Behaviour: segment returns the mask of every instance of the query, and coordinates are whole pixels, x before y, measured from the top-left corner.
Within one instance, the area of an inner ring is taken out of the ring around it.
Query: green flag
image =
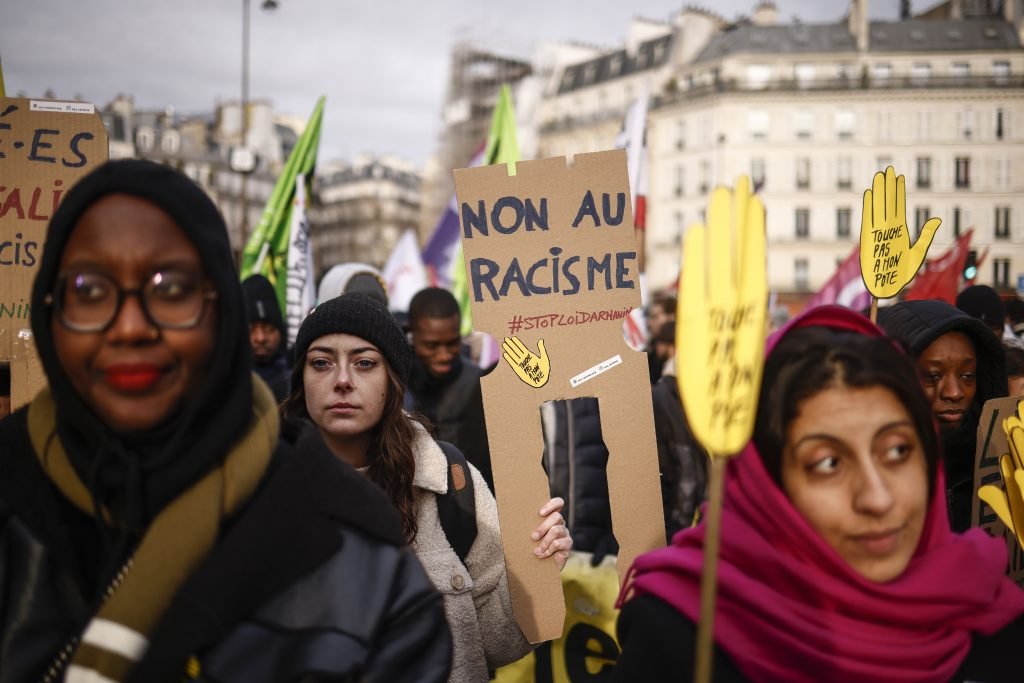
[[[520,157],[515,121],[515,112],[512,104],[510,91],[508,85],[502,85],[494,112],[486,143],[482,165],[489,165],[501,163],[518,162]],[[468,335],[473,330],[470,302],[470,289],[460,241],[454,261],[452,284],[453,294],[459,304],[461,316],[461,334]],[[508,169],[511,175],[515,175],[515,169],[513,165]]]
[[[6,97],[5,92],[3,76],[2,59],[0,59],[0,97]]]
[[[254,274],[262,274],[274,285],[281,311],[286,311],[286,296],[289,242],[296,192],[296,180],[301,174],[309,186],[311,182],[317,155],[323,109],[326,98],[321,97],[287,161],[268,200],[258,225],[245,246],[242,254],[241,275],[242,280]]]

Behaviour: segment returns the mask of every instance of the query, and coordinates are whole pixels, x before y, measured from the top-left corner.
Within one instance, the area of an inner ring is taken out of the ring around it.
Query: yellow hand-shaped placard
[[[512,368],[520,379],[527,384],[535,388],[540,388],[547,383],[550,373],[550,362],[545,347],[543,339],[538,342],[539,352],[535,353],[530,350],[522,343],[518,337],[506,337],[502,344],[503,358]]]
[[[1003,421],[1003,428],[1006,435],[1010,453],[1000,456],[999,463],[1005,490],[993,485],[982,486],[978,492],[979,497],[989,505],[1008,529],[1014,533],[1021,548],[1024,548],[1024,400],[1018,404],[1016,415],[1012,415]]]
[[[897,295],[903,287],[912,280],[923,263],[928,249],[941,222],[940,218],[929,218],[922,228],[916,243],[911,246],[911,233],[906,221],[906,196],[905,179],[903,175],[896,176],[892,166],[874,175],[872,188],[864,192],[860,248],[861,273],[867,290],[877,299],[891,298]]]
[[[767,299],[764,207],[760,199],[750,194],[749,179],[744,176],[737,180],[735,191],[720,187],[712,193],[708,214],[708,226],[696,225],[689,228],[685,238],[677,319],[677,381],[689,423],[697,438],[713,456],[727,456],[739,453],[751,436],[762,372]]]

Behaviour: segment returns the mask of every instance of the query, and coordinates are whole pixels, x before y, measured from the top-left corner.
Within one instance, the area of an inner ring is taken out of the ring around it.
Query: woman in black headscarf
[[[331,456],[316,436],[281,423],[271,392],[251,371],[243,301],[223,220],[206,195],[183,175],[148,161],[106,163],[74,186],[52,220],[32,295],[32,328],[50,387],[0,425],[0,683],[43,680],[179,681],[183,675],[220,680],[403,680],[445,680],[451,646],[441,604],[411,552],[402,547],[402,529],[385,496]]]
[[[990,399],[1008,395],[1004,353],[999,340],[985,324],[943,301],[925,300],[902,302],[880,311],[878,321],[887,334],[904,344],[915,361],[921,385],[930,403],[940,430],[951,525],[954,531],[963,532],[971,526],[971,505],[974,498],[974,473],[977,429],[984,403]]]

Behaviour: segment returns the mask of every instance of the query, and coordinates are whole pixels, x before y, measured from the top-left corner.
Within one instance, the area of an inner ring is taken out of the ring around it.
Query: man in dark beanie
[[[984,285],[973,285],[966,288],[957,296],[956,307],[971,316],[982,321],[996,335],[997,339],[1003,339],[1005,320],[1006,315],[1005,306],[996,291],[991,287]]]
[[[285,356],[285,341],[286,329],[273,285],[264,276],[256,274],[251,276],[242,282],[242,287],[245,298],[247,318],[249,325],[254,370],[270,387],[276,399],[280,403],[289,395],[290,369]]]

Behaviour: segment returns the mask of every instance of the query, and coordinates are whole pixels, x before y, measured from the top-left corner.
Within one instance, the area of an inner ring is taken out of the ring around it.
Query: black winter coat
[[[699,506],[707,498],[708,455],[698,443],[689,428],[682,406],[675,375],[663,375],[652,388],[654,424],[657,444],[667,541],[679,530],[691,526]]]
[[[692,680],[694,674],[697,631],[695,624],[669,604],[650,594],[628,601],[619,615],[617,630],[621,652],[611,680],[615,683],[673,683]],[[978,683],[1017,683],[1021,680],[1017,648],[1024,638],[1024,616],[991,636],[974,635],[969,653],[951,681],[974,681]],[[743,683],[748,680],[724,651],[715,644],[713,648],[712,679],[716,683]]]
[[[397,516],[380,490],[328,453],[313,430],[285,429],[262,485],[230,523],[207,558],[179,590],[150,639],[150,646],[130,677],[131,681],[180,681],[189,656],[198,658],[201,681],[258,683],[276,681],[446,681],[451,663],[451,640],[440,596],[433,588],[412,552],[405,546]],[[25,408],[0,422],[0,683],[30,683],[40,680],[62,646],[83,629],[93,610],[83,549],[82,536],[97,535],[95,523],[65,501],[39,467],[29,440]]]
[[[550,412],[544,416],[545,442],[544,466],[548,474],[551,495],[562,497],[566,503],[562,513],[572,534],[574,550],[598,554],[617,553],[618,549],[613,537],[607,475],[606,471],[609,454],[602,437],[598,399],[589,397],[552,401],[553,420]]]
[[[431,376],[421,362],[414,357],[411,370],[406,405],[408,410],[422,414],[431,422],[434,439],[454,444],[480,472],[493,493],[494,487],[480,383],[481,371],[479,367],[464,357],[460,357],[447,375],[438,379]]]
[[[940,336],[953,331],[964,333],[972,342],[977,359],[976,395],[971,409],[963,424],[957,430],[940,432],[943,454],[951,525],[954,531],[961,532],[971,527],[971,506],[975,500],[974,475],[977,428],[984,403],[992,398],[1005,397],[1008,391],[1004,352],[1001,343],[985,324],[943,301],[927,300],[902,302],[879,312],[878,322],[888,335],[904,344],[915,359]]]

